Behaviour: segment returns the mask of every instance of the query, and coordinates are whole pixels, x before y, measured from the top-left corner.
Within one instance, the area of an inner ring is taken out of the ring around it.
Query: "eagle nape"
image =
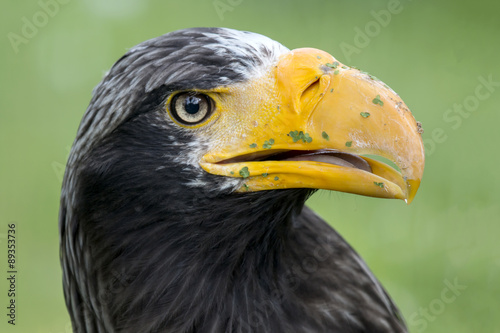
[[[291,50],[262,35],[223,28],[192,28],[172,32],[137,45],[119,59],[95,89],[90,104],[82,120],[69,157],[62,188],[60,214],[61,254],[64,292],[74,332],[408,332],[397,307],[357,253],[336,232],[303,204],[317,188],[412,202],[423,174],[424,156],[420,125],[398,95],[375,77],[341,63],[326,52],[309,48]],[[377,155],[393,162],[399,170],[366,155]]]

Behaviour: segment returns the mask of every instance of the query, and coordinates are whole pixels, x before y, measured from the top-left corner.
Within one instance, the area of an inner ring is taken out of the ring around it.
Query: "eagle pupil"
[[[193,115],[199,112],[200,108],[200,100],[198,97],[192,96],[190,96],[186,98],[185,103],[185,111],[189,114]]]

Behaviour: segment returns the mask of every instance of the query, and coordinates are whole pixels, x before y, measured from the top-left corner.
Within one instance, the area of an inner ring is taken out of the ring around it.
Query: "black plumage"
[[[231,29],[184,29],[143,43],[130,51],[116,63],[97,88],[80,127],[70,157],[63,185],[60,214],[61,258],[64,275],[64,292],[75,332],[407,332],[398,310],[355,251],[329,226],[303,204],[314,190],[298,189],[235,193],[225,177],[209,174],[187,160],[194,150],[204,148],[207,143],[199,140],[195,133],[174,127],[164,115],[164,102],[173,91],[211,88],[245,81],[271,52],[264,44],[261,48],[247,47],[244,40],[236,40]],[[206,48],[207,44],[220,46]]]

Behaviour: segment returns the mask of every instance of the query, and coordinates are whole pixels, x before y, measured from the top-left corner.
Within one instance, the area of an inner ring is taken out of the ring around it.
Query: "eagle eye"
[[[188,125],[193,125],[201,122],[207,118],[212,113],[213,105],[213,100],[209,96],[200,93],[186,92],[182,92],[173,97],[170,104],[170,109],[173,116],[178,122]]]

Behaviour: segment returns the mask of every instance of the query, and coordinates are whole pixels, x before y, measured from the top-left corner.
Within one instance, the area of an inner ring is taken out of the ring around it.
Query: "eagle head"
[[[253,305],[245,302],[245,295],[261,302],[278,289],[287,297],[288,308],[274,299],[273,308],[259,332],[287,330],[269,318],[277,316],[295,317],[293,302],[305,317],[313,317],[313,311],[305,306],[321,300],[322,291],[303,282],[295,295],[281,279],[294,260],[314,251],[311,239],[320,238],[330,230],[318,222],[298,236],[295,229],[317,219],[301,211],[305,200],[316,189],[340,191],[375,197],[401,199],[412,202],[423,174],[424,157],[420,126],[398,94],[375,77],[343,64],[326,52],[312,48],[290,49],[262,35],[221,28],[195,28],[172,32],[136,45],[118,60],[95,89],[89,106],[81,122],[68,162],[62,190],[60,215],[61,247],[65,294],[74,326],[82,331],[136,331],[209,332],[208,325],[218,332],[234,330]],[[353,284],[347,273],[325,287]],[[351,314],[360,309],[362,296],[352,298]],[[319,281],[330,281],[338,275],[325,269]],[[388,303],[378,291],[378,305],[390,312]],[[367,271],[353,258],[351,262],[361,275]],[[394,167],[366,155],[376,155],[393,162]],[[360,315],[349,323],[356,328],[364,323]],[[317,316],[310,327],[327,320]],[[383,312],[372,312],[384,319]],[[335,244],[345,244],[339,237]],[[346,244],[341,251],[351,251]]]

